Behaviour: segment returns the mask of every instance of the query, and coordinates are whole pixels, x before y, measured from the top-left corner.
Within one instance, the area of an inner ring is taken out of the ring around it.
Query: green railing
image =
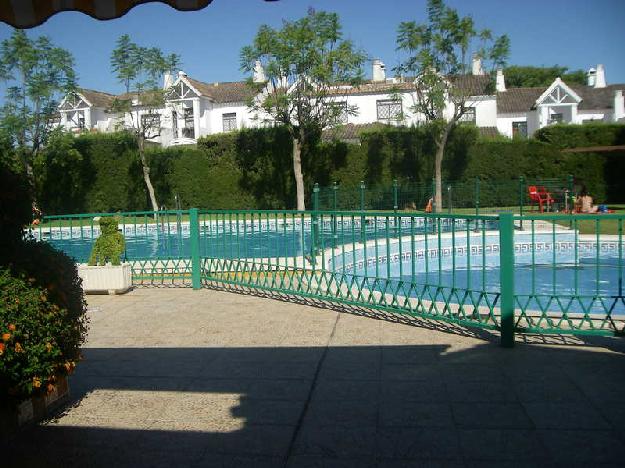
[[[482,180],[478,178],[462,181],[442,181],[442,211],[447,213],[484,214],[510,211],[521,214],[537,208],[528,195],[530,186],[544,187],[551,195],[555,202],[548,207],[551,212],[565,212],[570,210],[573,205],[572,198],[577,190],[572,175],[565,178],[538,179],[521,177],[509,180]],[[336,183],[328,187],[319,187],[316,183],[313,190],[318,192],[316,209],[325,211],[348,210],[360,210],[424,211],[435,190],[435,182],[399,184],[396,179],[391,185],[370,187],[363,181],[356,187],[343,187]],[[605,201],[600,196],[596,201]],[[315,209],[314,198],[312,208]]]
[[[170,212],[117,213],[127,240],[126,260],[132,264],[134,283],[200,287],[207,286],[247,288],[312,298],[502,331],[502,345],[512,346],[515,333],[622,334],[625,324],[623,236],[624,215],[515,215],[507,212],[496,215],[460,215],[354,211],[212,211],[194,210]],[[46,217],[35,232],[80,260],[85,261],[98,230],[92,214]]]
[[[119,219],[119,227],[126,237],[126,248],[123,259],[131,264],[133,283],[144,285],[162,285],[191,286],[192,270],[189,222],[191,210],[172,210],[156,212],[149,211],[137,212],[95,213],[45,216],[40,224],[32,228],[33,233],[37,238],[49,241],[75,258],[77,262],[87,262],[93,243],[99,234],[98,217],[115,216]]]

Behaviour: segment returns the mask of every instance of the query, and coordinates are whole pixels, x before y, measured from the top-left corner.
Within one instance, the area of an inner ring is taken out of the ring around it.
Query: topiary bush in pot
[[[124,252],[125,246],[125,240],[123,234],[118,231],[118,219],[115,217],[103,217],[99,219],[100,235],[94,244],[88,264],[92,266],[99,265],[103,266],[109,263],[115,266],[120,265],[121,261],[121,257]]]
[[[131,267],[129,263],[121,264],[121,258],[125,249],[125,242],[123,234],[118,231],[118,219],[114,217],[103,217],[99,219],[100,235],[94,244],[88,264],[79,266],[78,272],[83,281],[83,288],[86,293],[97,293],[106,292],[110,294],[122,293],[128,291],[132,285],[131,274]]]

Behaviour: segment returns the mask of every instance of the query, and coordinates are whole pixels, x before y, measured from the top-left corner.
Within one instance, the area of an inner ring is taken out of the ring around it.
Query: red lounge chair
[[[552,195],[542,186],[529,186],[528,191],[530,200],[538,204],[539,209],[542,214],[545,209],[545,204],[548,212],[550,206],[554,201]]]

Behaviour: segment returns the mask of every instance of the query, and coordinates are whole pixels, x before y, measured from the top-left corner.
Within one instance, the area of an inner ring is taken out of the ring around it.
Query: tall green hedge
[[[536,132],[535,138],[539,140],[553,145],[559,148],[571,148],[595,146],[602,146],[621,145],[625,144],[625,125],[621,124],[613,124],[597,122],[578,125],[563,124],[544,127]]]
[[[252,129],[200,138],[197,147],[153,148],[148,151],[151,176],[159,203],[168,208],[175,208],[177,198],[182,208],[235,209],[251,208],[266,209],[293,208],[295,204],[291,154],[292,142],[284,128]],[[443,164],[443,178],[449,181],[473,180],[478,177],[485,181],[517,180],[521,174],[527,178],[564,178],[569,174],[575,175],[577,186],[585,186],[598,202],[625,202],[625,187],[621,176],[625,171],[625,154],[612,152],[599,154],[567,153],[559,151],[569,140],[583,146],[623,143],[625,125],[602,125],[555,126],[540,130],[537,139],[523,140],[481,139],[475,126],[459,126],[450,135]],[[38,197],[45,214],[149,209],[149,205],[135,143],[131,136],[123,134],[58,135],[40,155],[35,165]],[[408,128],[387,128],[361,135],[360,144],[350,144],[338,141],[320,142],[302,156],[309,205],[312,186],[317,181],[322,187],[337,182],[344,188],[356,188],[363,179],[370,191],[387,191],[395,178],[404,186],[422,186],[432,181],[435,144],[429,126]]]

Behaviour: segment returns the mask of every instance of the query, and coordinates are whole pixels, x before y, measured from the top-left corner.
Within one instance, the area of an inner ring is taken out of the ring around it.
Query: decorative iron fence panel
[[[516,332],[538,333],[621,334],[625,328],[623,215],[514,215],[508,212],[495,215],[459,215],[358,211],[210,211],[193,209],[186,211],[87,214],[46,217],[32,233],[67,252],[79,262],[86,261],[99,229],[93,216],[118,216],[127,241],[125,260],[133,265],[133,283],[199,287],[215,285],[247,288],[306,297],[468,325],[501,330],[504,343]]]

